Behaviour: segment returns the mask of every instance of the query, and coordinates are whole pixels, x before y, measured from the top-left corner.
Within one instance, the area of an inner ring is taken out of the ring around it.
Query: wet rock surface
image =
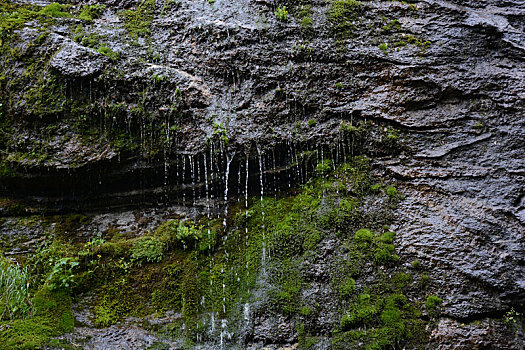
[[[15,31],[16,39],[11,45],[17,57],[1,56],[6,83],[1,85],[3,114],[11,117],[13,131],[0,137],[2,163],[10,170],[0,180],[0,196],[31,203],[22,213],[67,211],[167,204],[201,208],[178,211],[182,215],[203,210],[204,182],[215,183],[216,198],[223,196],[226,153],[233,154],[231,182],[237,184],[246,157],[253,172],[249,190],[257,193],[258,172],[290,167],[295,158],[274,156],[317,149],[339,149],[341,123],[370,123],[379,130],[355,151],[370,155],[378,172],[386,179],[394,179],[404,197],[395,213],[396,246],[402,259],[419,261],[433,280],[431,292],[443,298],[442,316],[432,330],[432,349],[523,348],[523,333],[511,331],[487,317],[501,318],[511,307],[524,311],[525,289],[525,4],[521,1],[455,1],[425,0],[408,4],[392,1],[366,1],[351,35],[341,42],[335,39],[326,17],[328,3],[312,0],[313,33],[303,27],[292,6],[288,23],[276,20],[273,1],[180,1],[164,8],[158,3],[147,35],[129,36],[121,11],[138,8],[139,1],[104,1],[104,13],[90,24],[74,18],[62,18],[48,28],[49,33],[35,46],[40,34],[34,21]],[[145,348],[159,340],[135,324],[104,329],[79,328],[70,340],[91,337],[85,348]],[[13,255],[29,253],[52,229],[33,223],[22,223],[8,217],[1,224],[2,249]],[[90,233],[114,227],[142,232],[155,228],[156,209],[92,214]],[[293,323],[263,315],[255,319],[253,341],[295,344]],[[327,246],[325,255],[305,268],[315,282],[310,292],[321,302],[325,293],[322,280],[324,263],[333,249]],[[385,152],[370,139],[386,138],[387,130],[395,129],[400,139],[394,151]],[[46,90],[37,97],[53,92],[52,101],[39,107],[30,96],[39,83]],[[32,62],[42,60],[44,76],[30,75],[25,82],[14,79],[33,69]],[[116,61],[96,51],[101,44],[120,54]],[[300,183],[312,170],[306,172],[274,183]],[[74,36],[98,34],[93,48]],[[227,136],[227,151],[214,148],[212,140]],[[221,159],[215,166],[215,180],[207,177],[212,156]],[[259,168],[257,156],[259,148],[267,155],[265,169]],[[385,29],[395,19],[400,25]]]

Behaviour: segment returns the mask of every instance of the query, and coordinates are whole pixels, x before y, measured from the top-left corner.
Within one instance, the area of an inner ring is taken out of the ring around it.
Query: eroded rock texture
[[[333,12],[334,1],[134,1],[104,0],[105,7],[93,21],[60,17],[45,25],[37,17],[2,31],[0,94],[2,106],[1,196],[8,198],[1,215],[88,210],[177,203],[203,210],[204,182],[212,183],[217,198],[223,198],[225,173],[231,162],[230,195],[244,193],[239,175],[247,158],[251,169],[250,194],[259,194],[259,171],[285,174],[266,188],[270,192],[298,184],[313,173],[307,166],[297,177],[291,168],[296,151],[318,150],[337,161],[344,153],[366,154],[372,159],[375,173],[385,180],[397,182],[397,190],[405,196],[395,211],[396,251],[404,261],[419,261],[432,280],[432,292],[443,299],[441,318],[434,323],[429,347],[442,349],[501,348],[523,348],[523,332],[498,322],[510,309],[524,312],[525,283],[525,5],[522,0],[388,1],[369,1],[350,6],[343,14]],[[255,321],[255,340],[269,341],[267,334],[283,343],[294,343],[293,327],[286,320],[263,317]],[[343,128],[366,126],[366,134],[347,137]],[[279,21],[273,11],[284,4],[290,13],[286,21]],[[71,2],[70,13],[79,13],[82,2]],[[47,5],[43,2],[26,1],[15,6]],[[3,242],[11,242],[9,230],[2,228]],[[261,151],[267,164],[258,164]],[[209,159],[215,157],[219,159],[213,167]],[[39,239],[28,233],[28,240]],[[14,251],[28,250],[22,245]]]

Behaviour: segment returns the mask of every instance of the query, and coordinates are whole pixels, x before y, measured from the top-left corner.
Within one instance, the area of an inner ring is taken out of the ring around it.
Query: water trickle
[[[249,323],[250,317],[250,307],[249,303],[245,303],[244,306],[243,314],[244,316],[244,320],[247,322],[245,323]]]
[[[276,164],[275,153],[275,149],[273,149],[272,152],[273,170],[273,177],[274,197],[277,198],[277,183]]]
[[[224,216],[223,223],[224,231],[226,232],[227,219],[228,209],[228,197],[229,181],[230,165],[235,156],[235,153],[233,153],[231,158],[227,152],[225,153],[226,157],[226,165],[225,180],[224,201]]]
[[[261,267],[264,275],[265,272],[266,256],[266,250],[265,227],[265,223],[264,200],[264,182],[263,178],[264,172],[263,163],[263,159],[259,145],[257,147],[259,161],[260,179],[260,196],[261,206],[262,224],[261,229],[262,227],[262,262]]]
[[[191,155],[187,158],[189,158],[190,171],[191,175],[192,187],[192,200],[193,198],[192,204],[192,208],[195,209],[196,205],[196,196],[195,189],[196,185],[195,180],[194,156],[192,155]]]
[[[183,202],[183,206],[187,205],[186,204],[185,182],[186,164],[186,156],[184,155],[182,155],[182,186]]]

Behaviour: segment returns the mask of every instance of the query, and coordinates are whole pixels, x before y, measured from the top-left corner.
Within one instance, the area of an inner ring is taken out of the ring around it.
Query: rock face
[[[44,26],[38,18],[1,31],[0,101],[3,105],[0,141],[0,196],[25,204],[14,211],[5,206],[1,215],[63,212],[164,204],[190,206],[203,212],[205,194],[213,193],[216,199],[245,193],[240,174],[246,171],[251,195],[260,194],[259,172],[272,179],[265,189],[269,194],[305,181],[316,166],[305,164],[297,176],[292,166],[299,154],[317,149],[319,158],[345,159],[342,154],[366,154],[372,159],[375,172],[385,180],[396,182],[398,191],[403,194],[390,229],[396,231],[397,254],[405,261],[417,260],[433,280],[432,291],[443,299],[441,317],[432,326],[431,349],[523,348],[523,331],[509,330],[499,320],[512,308],[521,314],[525,309],[525,22],[525,4],[522,0],[388,1],[287,1],[126,1],[106,0],[104,11],[90,21],[75,18],[57,18]],[[263,317],[255,319],[253,343],[295,343],[294,325],[287,320]],[[273,11],[285,4],[290,14],[281,22]],[[343,128],[368,127],[360,137]],[[12,233],[2,228],[2,242],[13,242]],[[218,200],[213,209],[221,213],[223,203]],[[323,295],[323,282],[312,294]],[[79,13],[81,4],[76,3],[69,11]]]

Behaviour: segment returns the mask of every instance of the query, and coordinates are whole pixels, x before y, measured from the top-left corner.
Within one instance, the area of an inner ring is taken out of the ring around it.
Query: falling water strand
[[[265,273],[266,253],[265,229],[265,223],[264,200],[264,192],[263,169],[263,161],[261,151],[258,145],[257,148],[259,161],[260,179],[260,198],[261,204],[262,226],[261,225],[262,232],[262,268],[263,274]]]
[[[248,224],[248,193],[249,171],[249,154],[250,153],[246,152],[246,158],[245,169],[246,173],[245,180],[245,214],[246,218],[245,231],[246,246],[247,248],[249,243]],[[249,277],[248,263],[248,259],[246,259],[246,267],[247,277]]]
[[[273,173],[274,191],[274,197],[277,198],[277,186],[276,169],[275,151],[275,149],[272,150],[273,169]]]
[[[187,205],[186,204],[185,183],[186,163],[186,156],[184,155],[182,155],[182,184],[183,202],[183,206]]]
[[[225,180],[224,201],[224,217],[223,222],[224,232],[226,232],[227,219],[228,211],[228,191],[229,187],[228,185],[229,179],[230,165],[235,155],[235,153],[230,157],[227,152],[225,153],[226,157],[226,165]]]
[[[166,145],[164,148],[164,184],[165,202],[167,205],[168,201],[168,191],[167,187],[168,181],[168,170],[169,172],[168,165],[168,150],[170,146],[170,130],[169,117],[167,121],[166,136]]]
[[[192,204],[192,209],[195,210],[196,206],[196,195],[195,191],[196,183],[195,181],[194,156],[190,154],[189,159],[191,173],[192,189],[192,195],[193,199]]]

